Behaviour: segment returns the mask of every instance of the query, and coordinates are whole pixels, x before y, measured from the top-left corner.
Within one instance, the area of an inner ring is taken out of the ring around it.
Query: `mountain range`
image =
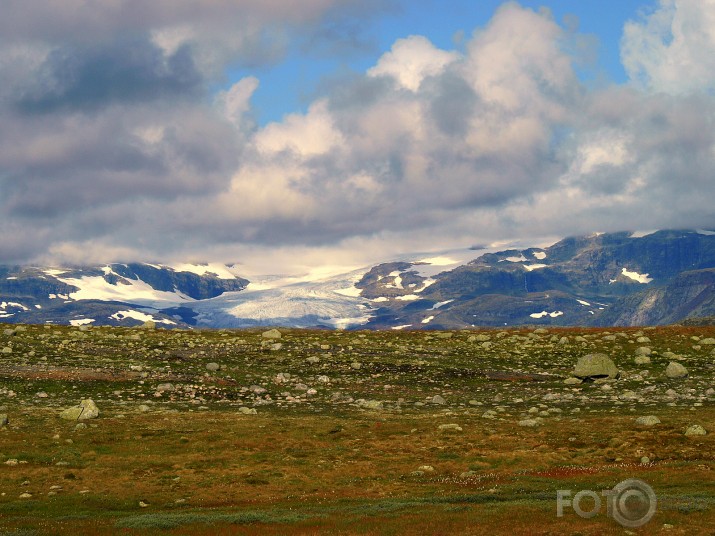
[[[595,233],[589,236],[566,238],[548,247],[506,248],[479,246],[445,252],[435,256],[413,255],[359,269],[319,275],[242,277],[240,265],[115,263],[101,266],[0,266],[0,322],[135,326],[150,320],[165,328],[274,326],[353,329],[450,329],[528,325],[563,326],[630,326],[695,322],[715,316],[715,230],[664,230],[652,232]]]

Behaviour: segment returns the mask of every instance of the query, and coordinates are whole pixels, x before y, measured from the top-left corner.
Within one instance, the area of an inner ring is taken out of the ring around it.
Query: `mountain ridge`
[[[703,230],[664,230],[647,233],[619,232],[567,237],[547,247],[466,248],[432,257],[413,255],[338,274],[318,276],[247,279],[236,265],[117,263],[95,266],[46,267],[40,266],[0,266],[0,321],[10,323],[36,323],[137,326],[149,320],[168,328],[231,328],[271,326],[353,329],[452,329],[528,325],[577,326],[636,325],[674,323],[715,315],[715,232]]]

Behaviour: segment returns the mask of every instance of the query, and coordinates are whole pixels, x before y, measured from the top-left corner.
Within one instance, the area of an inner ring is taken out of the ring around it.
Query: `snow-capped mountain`
[[[226,327],[279,326],[336,328],[423,329],[465,328],[472,326],[558,325],[632,325],[674,323],[690,318],[715,316],[715,232],[701,230],[610,233],[568,238],[544,248],[513,245],[490,247],[477,246],[433,254],[418,254],[359,269],[325,270],[300,276],[241,277],[239,267],[214,264],[112,264],[96,267],[58,267],[0,266],[0,322],[112,325],[135,325],[151,320],[165,327]]]

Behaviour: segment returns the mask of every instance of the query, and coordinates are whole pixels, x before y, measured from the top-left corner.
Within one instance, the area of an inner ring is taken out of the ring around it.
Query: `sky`
[[[560,237],[594,232],[667,228],[713,228],[715,222],[715,0],[532,1],[462,0],[204,0],[35,0],[3,0],[0,31],[0,263],[219,262],[243,264],[248,271],[274,273],[315,269],[321,266],[360,266],[414,252],[430,252],[510,240],[543,244]]]

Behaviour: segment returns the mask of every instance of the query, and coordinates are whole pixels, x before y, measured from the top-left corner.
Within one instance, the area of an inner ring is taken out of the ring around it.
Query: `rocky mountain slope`
[[[552,325],[568,326],[655,325],[715,316],[715,232],[666,230],[649,233],[615,233],[566,238],[547,248],[472,248],[448,252],[435,257],[413,256],[362,269],[316,276],[264,277],[248,281],[235,266],[199,264],[167,265],[140,264],[111,264],[99,267],[56,267],[0,266],[0,322],[29,323],[135,325],[150,320],[167,327],[244,327],[271,325],[298,327],[397,329],[450,329],[477,326]]]

